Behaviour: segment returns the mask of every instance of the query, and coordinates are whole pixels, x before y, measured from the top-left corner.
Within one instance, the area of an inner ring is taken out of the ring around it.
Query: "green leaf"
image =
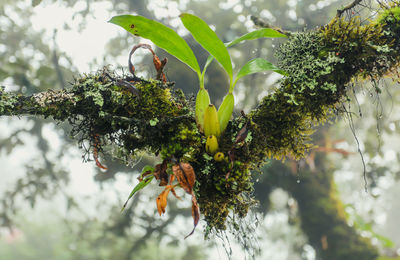
[[[208,67],[212,62],[214,59],[214,57],[210,55],[207,59],[203,69],[202,75],[204,78],[204,75]]]
[[[380,234],[373,233],[373,237],[377,238],[380,241],[384,247],[389,248],[393,248],[395,244],[394,243],[393,241],[388,238],[384,236],[378,235]]]
[[[280,38],[287,37],[287,36],[275,30],[268,28],[262,28],[264,29],[259,29],[246,34],[241,36],[238,38],[230,42],[225,44],[227,47],[231,47],[243,41],[248,40],[253,40],[261,38]]]
[[[273,65],[273,64],[264,59],[260,58],[256,58],[248,62],[241,68],[236,77],[234,85],[235,85],[238,80],[244,76],[259,72],[269,71],[273,71],[279,73],[283,75],[287,75],[287,73]]]
[[[141,173],[141,177],[143,177],[143,173],[144,174],[148,172],[154,172],[155,170],[153,166],[147,165],[145,166],[144,166]]]
[[[236,39],[228,43],[225,43],[225,46],[230,47],[231,47],[243,41],[248,40],[253,40],[263,38],[282,38],[287,37],[287,36],[275,30],[268,28],[262,28],[264,29],[259,29],[248,33],[243,35]],[[207,68],[211,63],[213,61],[213,57],[211,56],[210,55],[207,59],[206,63],[203,70],[203,74],[204,74]]]
[[[198,62],[192,50],[183,38],[178,35],[174,30],[160,23],[141,16],[122,15],[120,16],[114,16],[109,22],[120,26],[129,32],[137,36],[151,40],[154,44],[174,56],[193,69],[200,77],[201,73]]]
[[[156,119],[151,119],[149,122],[150,126],[156,126],[159,121],[158,118],[154,118]]]
[[[145,187],[151,182],[154,177],[155,176],[151,176],[145,179],[144,179],[135,186],[131,192],[127,200],[124,204],[121,210],[121,212],[126,208],[128,201],[132,198],[134,194]]]
[[[232,67],[232,62],[226,47],[222,41],[218,37],[214,31],[202,20],[198,17],[187,13],[182,13],[180,17],[184,25],[190,32],[193,36],[196,41],[205,49],[221,64],[228,74],[231,80],[233,76]]]

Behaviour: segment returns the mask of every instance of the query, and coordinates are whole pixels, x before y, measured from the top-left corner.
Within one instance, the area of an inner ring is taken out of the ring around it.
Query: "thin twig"
[[[251,15],[250,19],[252,20],[255,25],[261,27],[266,28],[270,28],[275,30],[279,32],[288,36],[292,35],[293,33],[289,31],[287,31],[272,25],[262,20],[261,18]]]
[[[339,9],[338,8],[336,17],[339,18],[340,18],[342,14],[348,10],[353,8],[361,3],[362,0],[354,0],[354,1],[341,9]]]

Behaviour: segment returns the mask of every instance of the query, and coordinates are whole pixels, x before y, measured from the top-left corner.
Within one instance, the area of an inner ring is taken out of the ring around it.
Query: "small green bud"
[[[221,152],[217,152],[214,156],[214,160],[218,162],[220,162],[224,160],[224,158],[225,158],[223,153]]]
[[[207,108],[204,115],[204,133],[206,137],[213,135],[218,138],[221,134],[217,111],[214,105],[210,104]]]

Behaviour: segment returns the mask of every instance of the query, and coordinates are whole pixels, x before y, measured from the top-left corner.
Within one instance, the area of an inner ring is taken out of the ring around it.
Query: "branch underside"
[[[104,69],[95,74],[83,75],[69,90],[49,91],[28,96],[0,91],[0,115],[10,116],[29,115],[51,117],[58,121],[68,121],[73,127],[71,135],[77,138],[80,143],[88,144],[87,155],[95,149],[99,151],[108,152],[128,163],[139,150],[161,155],[162,158],[178,158],[189,162],[195,170],[197,183],[194,190],[197,198],[210,230],[224,230],[228,212],[232,211],[242,217],[246,215],[248,207],[255,203],[248,195],[252,190],[250,170],[264,163],[267,157],[281,159],[285,157],[300,158],[311,148],[310,139],[314,126],[324,122],[337,112],[336,108],[346,95],[347,85],[353,77],[372,79],[379,79],[386,75],[394,76],[400,60],[400,18],[399,5],[396,1],[390,9],[383,10],[376,20],[367,25],[361,25],[357,18],[346,21],[336,17],[327,25],[311,32],[292,34],[287,42],[279,48],[277,55],[282,69],[290,74],[281,81],[280,87],[273,94],[266,96],[250,114],[239,117],[231,121],[220,139],[220,151],[225,154],[225,161],[217,162],[206,153],[204,145],[205,139],[196,127],[193,109],[180,90],[173,90],[172,85],[154,81],[148,81],[116,76],[109,69]],[[248,136],[243,142],[235,143],[238,132],[245,127],[248,131]]]

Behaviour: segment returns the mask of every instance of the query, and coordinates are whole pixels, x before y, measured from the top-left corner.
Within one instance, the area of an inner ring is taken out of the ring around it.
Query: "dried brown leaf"
[[[129,59],[128,64],[129,70],[133,76],[134,74],[135,76],[135,68],[131,61],[131,58],[135,51],[139,48],[144,48],[149,50],[153,55],[153,58],[155,54],[150,45],[146,44],[136,44],[132,49],[129,55]]]
[[[194,223],[194,225],[193,229],[185,238],[185,239],[190,236],[194,233],[195,229],[198,224],[200,217],[200,211],[199,206],[197,202],[197,200],[193,192],[192,193],[192,215]]]
[[[162,80],[165,84],[166,80],[166,77],[163,71],[163,69],[167,62],[167,58],[164,58],[161,62],[160,60],[156,54],[155,54],[150,45],[146,44],[136,44],[132,49],[129,55],[129,60],[128,64],[129,70],[133,76],[134,74],[135,76],[135,68],[131,61],[131,58],[134,52],[139,48],[143,48],[147,49],[152,53],[153,57],[153,63],[157,72],[157,76],[156,79],[158,80]]]
[[[182,200],[181,197],[176,194],[176,192],[174,188],[171,188],[171,191],[172,193],[177,199]]]
[[[192,194],[193,187],[195,182],[195,175],[193,167],[188,163],[183,162],[177,164],[172,167],[173,172],[182,188],[189,194]]]
[[[157,164],[155,167],[154,175],[157,180],[160,180],[159,186],[166,186],[169,182],[169,176],[167,172],[167,166],[168,168],[167,162],[165,159],[161,164]]]
[[[172,185],[167,185],[163,191],[164,192],[160,193],[156,200],[157,208],[158,212],[160,215],[160,216],[164,213],[167,205],[167,198],[169,193],[173,187]]]

